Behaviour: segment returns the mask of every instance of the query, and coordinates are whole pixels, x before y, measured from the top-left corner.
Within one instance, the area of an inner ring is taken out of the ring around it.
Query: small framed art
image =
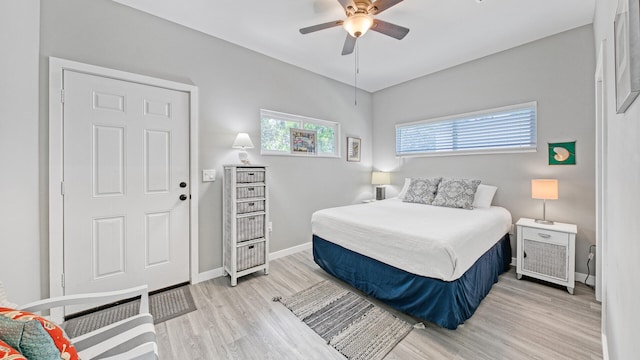
[[[298,129],[290,128],[290,146],[292,154],[300,155],[315,156],[317,153],[317,132],[314,130]]]
[[[360,161],[361,155],[361,138],[347,137],[347,161],[358,162]]]
[[[625,112],[640,92],[640,0],[620,0],[618,12],[614,21],[615,69],[616,99],[616,112],[620,114]]]
[[[548,143],[549,165],[576,165],[576,143],[574,140],[573,142],[553,143]]]

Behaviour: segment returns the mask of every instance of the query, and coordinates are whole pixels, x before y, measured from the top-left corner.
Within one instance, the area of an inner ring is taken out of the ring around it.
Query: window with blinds
[[[482,153],[536,151],[537,101],[509,106],[476,112],[396,125],[396,156],[414,156],[472,154]]]

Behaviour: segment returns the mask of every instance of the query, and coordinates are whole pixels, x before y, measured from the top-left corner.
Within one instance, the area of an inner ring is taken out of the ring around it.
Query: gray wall
[[[40,244],[41,232],[40,221],[41,217],[40,206],[42,198],[39,194],[39,155],[38,98],[39,8],[39,0],[0,1],[0,47],[2,51],[0,58],[0,67],[2,74],[0,84],[0,164],[2,171],[0,178],[1,199],[0,214],[0,246],[2,257],[0,269],[0,278],[14,302],[23,303],[40,297],[41,262],[47,255],[41,252]]]
[[[637,266],[640,255],[640,243],[638,236],[640,229],[638,202],[640,198],[640,123],[640,99],[636,99],[624,114],[616,114],[615,88],[614,21],[618,0],[613,0],[597,1],[594,25],[595,45],[598,52],[604,40],[604,81],[606,100],[606,125],[608,149],[606,156],[605,173],[608,181],[605,191],[607,206],[605,210],[607,222],[603,241],[604,259],[603,264],[605,291],[603,295],[603,333],[608,341],[609,359],[634,359],[639,357],[640,351],[637,328],[640,323],[640,308],[637,303],[640,296],[640,284],[637,277]]]
[[[398,191],[405,177],[425,175],[476,178],[487,184],[497,185],[499,189],[493,203],[508,208],[515,222],[521,217],[538,218],[542,216],[542,201],[531,199],[530,180],[536,178],[557,178],[559,182],[559,201],[547,201],[547,217],[552,220],[577,224],[578,232],[576,243],[576,271],[587,274],[588,246],[595,243],[594,127],[594,92],[592,83],[595,68],[592,25],[588,25],[439,72],[378,92],[374,93],[374,168],[393,172],[394,194]],[[520,103],[538,101],[538,152],[532,153],[404,158],[395,158],[395,124],[444,116]],[[577,141],[577,166],[548,166],[547,142]],[[515,250],[515,237],[511,242]]]
[[[38,93],[34,85],[38,78],[38,16],[37,1],[30,0],[27,6],[12,2],[9,10],[2,9],[2,23],[12,29],[2,34],[19,33],[11,49],[19,52],[10,65],[2,67],[17,75],[3,79],[3,87],[14,92],[8,99],[18,99],[2,121],[2,166],[11,176],[3,176],[3,193],[12,205],[2,205],[2,240],[11,242],[9,248],[29,254],[29,262],[16,256],[10,267],[4,265],[0,277],[7,284],[7,272],[23,274],[15,284],[9,281],[8,289],[16,301],[25,302],[48,295],[48,192],[48,140],[48,57],[52,56],[197,85],[200,91],[199,128],[200,169],[213,168],[218,170],[218,182],[201,184],[199,229],[200,271],[206,271],[222,266],[222,200],[222,164],[237,163],[237,151],[230,148],[237,132],[249,132],[255,144],[259,146],[259,109],[263,108],[340,122],[342,126],[341,159],[260,156],[258,149],[249,150],[250,161],[270,165],[273,186],[271,190],[273,231],[271,251],[277,251],[310,242],[310,215],[317,209],[348,204],[370,197],[372,190],[367,181],[370,176],[372,156],[371,125],[371,94],[358,92],[358,107],[354,106],[352,87],[272,59],[251,51],[107,0],[49,0],[40,2],[40,119],[37,121]],[[345,161],[346,136],[362,137],[363,161],[356,163]]]

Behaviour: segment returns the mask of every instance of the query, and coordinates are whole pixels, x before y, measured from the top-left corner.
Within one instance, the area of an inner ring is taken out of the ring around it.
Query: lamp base
[[[245,149],[241,149],[239,152],[239,159],[242,164],[249,164],[248,155],[248,154]]]
[[[541,224],[549,225],[553,225],[554,223],[553,221],[541,219],[536,219],[535,222]]]
[[[376,200],[384,200],[385,198],[385,187],[383,186],[377,186],[376,189]]]

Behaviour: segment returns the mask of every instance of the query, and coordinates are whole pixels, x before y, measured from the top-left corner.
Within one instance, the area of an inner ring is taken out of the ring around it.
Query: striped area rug
[[[134,316],[139,313],[140,300],[138,299],[115,305],[67,320],[61,325],[69,337],[73,338],[121,320]],[[158,324],[165,321],[185,314],[197,309],[188,285],[186,285],[151,294],[149,296],[149,304],[150,312],[154,319],[154,324]]]
[[[288,298],[273,298],[282,303],[333,347],[348,359],[359,360],[369,360],[382,359],[412,330],[413,326],[405,321],[396,317],[354,293],[342,288],[327,279]]]

